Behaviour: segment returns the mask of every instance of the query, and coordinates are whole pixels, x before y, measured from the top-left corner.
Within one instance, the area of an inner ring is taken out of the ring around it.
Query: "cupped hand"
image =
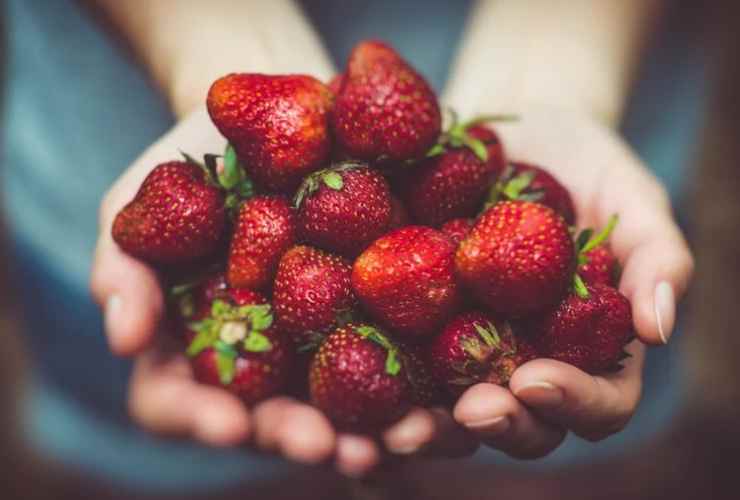
[[[303,463],[334,462],[338,470],[348,475],[362,475],[378,464],[384,452],[402,455],[433,453],[452,456],[472,453],[477,445],[470,433],[458,426],[446,410],[417,408],[375,437],[338,432],[323,414],[308,404],[286,396],[273,397],[249,409],[234,396],[220,388],[196,383],[186,358],[168,339],[167,334],[158,334],[164,309],[164,301],[157,274],[152,268],[122,252],[111,238],[111,226],[116,214],[135,194],[142,181],[155,165],[178,157],[180,148],[197,159],[204,154],[223,151],[225,142],[210,122],[205,109],[200,109],[185,119],[143,153],[120,177],[105,196],[101,204],[99,234],[91,280],[91,291],[104,312],[106,332],[111,350],[120,356],[135,356],[135,368],[130,382],[129,407],[133,419],[143,427],[155,433],[187,437],[212,446],[233,446],[248,442],[260,450],[277,453],[288,459]]]
[[[544,359],[532,361],[520,367],[513,375],[508,389],[488,384],[479,384],[470,388],[457,403],[454,412],[455,420],[474,432],[485,442],[515,457],[534,458],[546,455],[557,447],[569,430],[588,440],[600,440],[622,429],[633,414],[640,399],[645,345],[661,345],[668,342],[674,326],[677,301],[685,292],[693,271],[693,258],[674,219],[666,190],[615,132],[591,118],[577,113],[543,109],[525,113],[515,122],[496,127],[509,158],[536,164],[548,170],[570,190],[576,209],[578,226],[602,228],[612,214],[619,214],[619,223],[610,238],[611,247],[623,268],[619,289],[630,300],[637,339],[627,347],[632,357],[623,362],[623,371],[593,377],[565,363]]]

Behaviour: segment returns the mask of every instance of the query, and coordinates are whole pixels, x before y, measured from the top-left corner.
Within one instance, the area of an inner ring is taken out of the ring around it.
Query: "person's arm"
[[[594,1],[590,0],[480,0],[471,16],[468,28],[452,72],[453,76],[444,100],[464,114],[488,112],[518,113],[533,107],[542,107],[585,111],[612,125],[619,121],[640,51],[660,9],[661,0]]]
[[[208,87],[217,78],[231,72],[294,73],[308,73],[326,82],[334,74],[334,68],[316,32],[298,7],[291,0],[251,1],[217,0],[184,0],[176,2],[149,0],[95,0],[96,4],[110,20],[148,69],[170,102],[175,113],[181,117],[204,103]]]
[[[672,215],[670,201],[664,188],[612,128],[620,119],[642,43],[658,7],[657,1],[527,0],[481,1],[471,17],[471,24],[451,79],[447,102],[467,117],[482,113],[514,113],[519,120],[495,125],[509,158],[540,165],[565,184],[574,199],[578,227],[603,227],[612,214],[619,214],[619,223],[609,242],[623,269],[618,289],[630,299],[636,338],[627,348],[632,357],[624,360],[622,371],[593,377],[567,364],[542,358],[523,365],[513,374],[508,389],[484,383],[470,388],[459,400],[453,412],[457,421],[476,433],[483,441],[516,457],[535,458],[554,450],[569,430],[589,440],[600,440],[624,428],[640,400],[645,344],[667,344],[675,322],[676,301],[685,293],[693,270],[693,258]]]

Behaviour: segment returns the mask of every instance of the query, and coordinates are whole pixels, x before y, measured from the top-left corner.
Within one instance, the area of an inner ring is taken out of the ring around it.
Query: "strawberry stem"
[[[574,275],[573,282],[574,290],[577,296],[583,299],[588,299],[590,295],[586,286],[581,277],[576,273]]]
[[[617,224],[618,222],[618,216],[615,214],[610,217],[606,226],[603,230],[594,236],[589,239],[583,246],[579,252],[584,254],[595,248],[603,243],[609,236]]]

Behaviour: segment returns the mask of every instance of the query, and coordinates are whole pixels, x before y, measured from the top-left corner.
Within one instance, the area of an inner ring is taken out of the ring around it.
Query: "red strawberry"
[[[403,203],[395,196],[391,194],[391,214],[388,229],[388,231],[406,226],[410,224],[410,217]]]
[[[372,243],[355,261],[352,274],[352,285],[363,306],[375,319],[390,329],[407,338],[416,338],[433,333],[454,311],[459,301],[459,293],[454,274],[454,258],[455,246],[444,234],[431,228],[420,226],[408,226],[389,233]]]
[[[548,172],[536,166],[519,162],[512,162],[504,171],[489,197],[487,205],[489,206],[501,200],[517,200],[534,201],[548,206],[560,214],[570,226],[575,223],[575,211],[571,197],[567,189]]]
[[[373,429],[397,420],[410,409],[410,386],[404,364],[397,345],[378,329],[364,324],[350,324],[332,331],[321,345],[311,364],[309,379],[311,399],[314,404],[339,425],[358,429]]]
[[[454,218],[471,217],[478,213],[489,189],[505,166],[502,145],[494,133],[479,124],[480,118],[467,123],[455,124],[444,134],[437,145],[429,153],[430,157],[414,168],[405,177],[401,190],[404,194],[404,199],[412,217],[419,223],[436,227]],[[475,134],[487,139],[484,141],[476,138]]]
[[[227,270],[228,280],[231,286],[261,289],[269,285],[275,274],[280,257],[295,242],[296,230],[295,217],[287,199],[276,196],[258,196],[245,201],[240,207],[229,251]]]
[[[500,322],[482,312],[474,311],[458,315],[447,324],[439,335],[434,339],[429,348],[430,366],[437,381],[446,387],[452,395],[458,396],[468,387],[480,382],[486,382],[501,385],[506,385],[515,369],[526,362],[536,358],[536,353],[529,342],[515,337],[509,324]]]
[[[214,299],[206,316],[188,325],[195,333],[187,349],[197,381],[204,383],[223,386],[250,405],[275,393],[284,386],[288,378],[293,356],[293,347],[288,338],[272,326],[272,313],[269,305],[261,303],[263,298],[253,292],[227,290],[224,298]]]
[[[386,231],[390,222],[392,206],[388,184],[384,177],[376,170],[370,168],[364,163],[345,162],[335,167],[317,172],[307,177],[296,195],[295,204],[298,210],[297,223],[302,240],[317,247],[351,257],[355,256]]]
[[[379,41],[365,41],[358,44],[351,53],[342,85],[337,94],[331,120],[336,139],[340,147],[352,157],[371,161],[386,160],[396,161],[421,158],[434,143],[440,131],[441,117],[435,94],[427,82],[390,47]]]
[[[618,281],[619,265],[615,257],[605,245],[606,241],[618,222],[618,217],[614,214],[609,220],[605,228],[599,233],[594,235],[591,229],[582,230],[575,241],[578,260],[577,276],[574,283],[581,291],[582,296],[583,284],[602,284],[616,287]]]
[[[411,391],[410,397],[412,404],[419,406],[427,407],[432,405],[441,401],[443,397],[440,386],[434,378],[428,365],[425,351],[421,346],[399,343],[399,347],[402,359],[407,372]]]
[[[520,316],[541,311],[556,304],[563,296],[572,282],[575,269],[575,251],[568,227],[563,219],[550,208],[540,204],[522,201],[505,201],[497,204],[487,210],[480,218],[467,237],[459,245],[456,255],[456,268],[459,279],[471,292],[476,300],[502,316]]]
[[[618,369],[620,361],[627,357],[623,350],[626,344],[634,338],[630,303],[621,293],[609,286],[598,284],[587,286],[587,296],[583,298],[574,293],[569,295],[553,310],[546,313],[540,318],[529,323],[529,327],[537,349],[540,355],[571,364],[589,373],[594,374]]]
[[[345,80],[343,74],[337,74],[331,79],[327,85],[328,89],[332,92],[333,95],[337,95],[340,92]]]
[[[308,246],[295,246],[286,252],[280,261],[274,285],[273,303],[275,310],[277,324],[281,330],[292,335],[299,344],[310,340],[311,333],[321,333],[345,321],[356,305],[356,301],[351,288],[351,268],[349,262],[339,257]]]
[[[112,227],[112,237],[126,253],[154,264],[168,265],[181,264],[207,255],[215,251],[220,245],[225,222],[225,197],[221,189],[212,182],[203,168],[191,162],[172,161],[156,166],[145,179],[134,198],[117,214]]]
[[[475,224],[474,219],[464,218],[459,218],[457,219],[453,219],[443,224],[440,230],[443,233],[454,242],[458,246],[460,242],[467,237]]]
[[[230,74],[215,81],[208,92],[207,107],[212,120],[221,133],[232,143],[249,174],[261,185],[271,190],[286,191],[295,189],[305,175],[320,168],[329,155],[330,139],[327,114],[331,106],[331,91],[314,77],[303,75]]]

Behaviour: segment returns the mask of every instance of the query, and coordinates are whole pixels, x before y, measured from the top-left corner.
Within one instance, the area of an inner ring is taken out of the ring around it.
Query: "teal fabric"
[[[2,186],[5,211],[15,250],[14,277],[25,306],[26,338],[36,368],[25,405],[28,437],[35,447],[52,458],[131,488],[185,491],[288,473],[293,469],[280,460],[259,457],[244,450],[216,451],[191,444],[156,438],[139,431],[125,416],[125,396],[130,364],[108,354],[98,310],[87,295],[86,287],[97,226],[97,207],[102,194],[134,157],[174,123],[164,102],[140,68],[71,0],[5,0],[7,57],[3,115]],[[307,11],[324,37],[330,52],[341,63],[357,40],[372,36],[389,40],[427,76],[438,91],[443,87],[449,63],[465,23],[469,2],[432,0],[407,2],[318,0],[304,3]],[[701,54],[672,39],[653,51],[651,69],[645,73],[624,133],[669,186],[677,203],[690,172],[690,160],[703,104]],[[627,431],[597,447],[570,438],[556,454],[536,464],[517,464],[522,467],[546,467],[607,456],[644,441],[667,423],[681,403],[680,373],[673,347],[650,353],[643,406]],[[484,450],[475,459],[503,461],[500,455]]]

